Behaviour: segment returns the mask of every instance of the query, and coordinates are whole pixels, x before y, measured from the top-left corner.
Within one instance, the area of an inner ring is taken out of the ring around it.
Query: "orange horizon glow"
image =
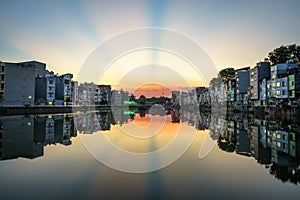
[[[147,98],[154,97],[158,97],[162,96],[169,97],[171,96],[171,89],[164,86],[160,84],[154,83],[149,83],[144,85],[134,90],[133,93],[136,98],[138,98],[142,95],[146,96]]]

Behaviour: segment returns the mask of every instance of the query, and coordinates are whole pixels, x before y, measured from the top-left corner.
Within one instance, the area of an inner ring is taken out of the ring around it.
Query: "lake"
[[[0,142],[1,146],[0,161],[0,185],[1,199],[184,199],[299,199],[300,193],[300,134],[298,125],[293,123],[234,116],[213,116],[209,113],[197,113],[174,110],[165,111],[160,109],[133,111],[120,109],[112,112],[103,112],[99,111],[52,115],[0,116]]]

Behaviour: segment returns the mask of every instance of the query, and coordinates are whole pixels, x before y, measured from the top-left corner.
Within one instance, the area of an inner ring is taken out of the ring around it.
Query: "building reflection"
[[[267,167],[272,175],[284,182],[289,181],[295,183],[295,184],[300,183],[300,129],[297,125],[287,124],[280,122],[255,119],[227,119],[225,127],[218,140],[218,145],[220,149],[229,152],[233,152],[242,155],[254,157],[258,163]]]
[[[187,110],[173,109],[166,112],[161,112],[161,109],[153,109],[150,114],[163,116],[169,113],[172,123],[184,123],[194,127],[198,130],[209,130],[210,136],[218,145],[219,149],[227,152],[255,158],[258,163],[266,168],[273,175],[278,179],[284,182],[288,181],[296,184],[300,183],[300,125],[294,123],[280,122],[272,120],[265,120],[253,118],[247,118],[236,116],[224,115],[216,113],[197,113]],[[149,110],[125,111],[120,109],[109,112],[89,112],[71,115],[21,116],[4,116],[0,117],[0,160],[4,160],[13,159],[21,157],[32,159],[44,155],[44,146],[57,144],[68,145],[72,144],[72,137],[77,137],[77,132],[83,134],[91,134],[100,131],[110,131],[112,126],[121,126],[135,119],[135,117],[149,114]]]
[[[43,156],[44,152],[44,146],[60,143],[58,144],[69,145],[71,144],[71,137],[76,137],[77,133],[72,115],[49,115],[47,116],[5,116],[0,118],[0,160],[4,160],[13,159],[20,157],[32,159],[38,157]]]
[[[181,122],[189,124],[199,130],[209,130],[210,135],[213,140],[216,140],[219,148],[224,151],[241,155],[241,156],[254,157],[258,163],[264,166],[270,173],[283,182],[290,182],[296,184],[300,183],[300,126],[296,123],[286,122],[271,120],[252,119],[239,116],[227,115],[216,113],[205,112],[196,114],[186,110],[171,112],[172,120],[176,119],[176,116],[181,116]]]

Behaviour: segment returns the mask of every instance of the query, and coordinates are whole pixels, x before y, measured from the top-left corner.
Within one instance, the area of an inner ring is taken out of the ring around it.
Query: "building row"
[[[189,89],[186,91],[177,91],[175,90],[171,92],[171,98],[170,102],[172,106],[179,106],[183,107],[188,106],[194,107],[192,106],[197,106],[197,101],[196,90],[194,89]]]
[[[6,62],[0,62],[1,77],[0,78],[0,106],[23,106],[46,105],[123,105],[125,101],[129,100],[130,95],[127,91],[119,90],[121,91],[111,90],[111,85],[99,85],[92,83],[83,83],[79,85],[77,81],[72,81],[73,75],[69,73],[61,75],[56,74],[45,69],[47,64],[35,61],[29,61],[27,62],[14,63]]]
[[[257,63],[253,68],[247,67],[235,70],[235,77],[226,80],[222,80],[220,85],[214,85],[203,89],[197,93],[200,105],[206,105],[211,106],[214,99],[218,98],[220,100],[224,99],[225,105],[242,106],[246,105],[257,106],[273,106],[294,105],[298,105],[300,94],[300,68],[299,64],[294,64],[292,60],[285,63],[278,64],[271,66],[269,61],[265,60],[266,61]]]

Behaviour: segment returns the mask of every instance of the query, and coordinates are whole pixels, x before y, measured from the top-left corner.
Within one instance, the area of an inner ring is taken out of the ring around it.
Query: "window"
[[[291,91],[289,91],[289,95],[290,97],[294,97],[295,95],[295,91],[293,90]]]
[[[289,84],[291,85],[289,86],[294,86],[294,80],[290,80]]]
[[[282,83],[282,87],[285,87],[286,85],[286,81],[283,80]]]
[[[286,144],[284,142],[283,144],[283,149],[287,148],[286,147]]]
[[[281,143],[279,142],[277,142],[277,147],[281,148],[279,147],[281,147]]]
[[[276,95],[281,95],[281,91],[279,90],[277,90],[276,93]]]
[[[280,87],[281,84],[279,80],[276,84],[276,87]]]
[[[276,138],[281,139],[281,134],[278,133],[276,137]]]
[[[286,91],[284,89],[282,92],[282,95],[286,95]]]
[[[274,79],[276,78],[276,75],[274,74],[272,74],[271,78]]]

